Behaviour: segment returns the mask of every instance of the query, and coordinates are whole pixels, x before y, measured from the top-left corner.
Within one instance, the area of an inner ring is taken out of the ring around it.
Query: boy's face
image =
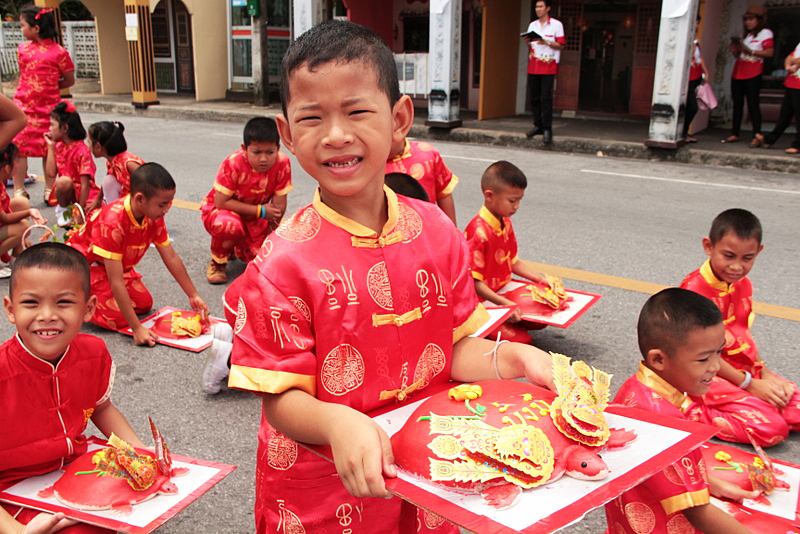
[[[523,188],[508,186],[503,186],[497,191],[488,190],[484,192],[486,207],[496,216],[500,219],[513,216],[519,208],[522,199],[525,191]]]
[[[311,73],[305,64],[292,73],[289,79],[291,96],[286,114],[277,116],[278,128],[285,146],[296,156],[300,164],[319,184],[324,201],[336,210],[336,203],[348,197],[348,202],[382,193],[385,167],[393,142],[402,140],[410,128],[413,118],[413,108],[409,98],[405,95],[391,108],[387,95],[379,88],[374,69],[360,61],[349,62],[332,62],[319,66]]]
[[[734,232],[729,231],[713,246],[709,237],[703,238],[703,246],[705,253],[709,256],[712,270],[718,279],[730,284],[734,283],[747,276],[754,264],[756,258],[763,248],[763,244],[759,244],[756,238],[744,239],[739,238]]]
[[[697,328],[688,333],[683,344],[675,350],[673,355],[668,355],[657,349],[651,350],[647,357],[649,367],[653,369],[666,381],[681,392],[696,396],[707,393],[713,379],[720,367],[721,353],[725,343],[725,328],[723,322],[707,328]]]
[[[87,297],[81,286],[80,277],[73,271],[49,268],[34,267],[22,270],[15,274],[13,289],[10,296],[4,297],[4,305],[7,317],[11,323],[16,325],[16,329],[26,348],[39,358],[55,363],[65,352],[69,344],[77,335],[83,323],[90,320],[95,310],[96,296]],[[48,280],[47,284],[42,284],[42,280]]]
[[[270,142],[251,141],[249,145],[242,145],[242,148],[245,152],[249,165],[255,172],[262,173],[266,172],[274,165],[278,155],[279,147],[277,144]]]
[[[147,217],[155,221],[163,217],[170,210],[175,193],[175,189],[168,190],[158,189],[153,196],[148,199],[142,193],[138,192],[133,195],[132,202],[132,206],[135,216],[142,216]]]

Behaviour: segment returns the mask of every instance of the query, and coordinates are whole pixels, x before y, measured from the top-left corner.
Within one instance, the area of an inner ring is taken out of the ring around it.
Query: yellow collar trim
[[[320,196],[319,189],[316,190],[312,205],[319,213],[323,218],[338,227],[357,237],[374,238],[385,238],[394,229],[397,224],[398,218],[398,200],[396,194],[389,187],[384,186],[384,192],[388,206],[388,219],[382,230],[380,236],[374,231],[349,218],[342,215],[323,203]]]
[[[687,397],[685,394],[679,391],[649,368],[640,361],[638,371],[636,375],[637,380],[657,393],[678,408],[682,409]]]
[[[721,292],[720,296],[724,296],[732,292],[733,292],[733,285],[718,279],[712,270],[709,258],[700,268],[700,273],[703,278],[712,288]]]
[[[402,160],[411,156],[411,149],[409,140],[405,138],[403,152],[399,155],[392,157],[390,161],[395,162]]]
[[[503,223],[484,205],[482,205],[478,215],[482,219],[493,228],[496,232],[501,233],[504,231]]]
[[[137,230],[138,229],[143,228],[146,224],[146,217],[143,217],[141,225],[137,220],[132,212],[131,203],[131,196],[130,194],[125,197],[123,202],[125,210],[131,222]]]

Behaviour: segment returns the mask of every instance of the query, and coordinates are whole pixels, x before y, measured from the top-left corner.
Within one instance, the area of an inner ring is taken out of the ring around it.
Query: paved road
[[[604,294],[596,306],[567,330],[548,328],[535,335],[536,345],[584,360],[616,375],[614,390],[635,370],[638,359],[634,326],[649,284],[675,285],[705,259],[700,242],[718,211],[735,206],[750,209],[760,217],[765,229],[765,247],[751,275],[757,301],[781,307],[768,310],[776,316],[760,315],[753,330],[765,359],[776,372],[796,381],[800,378],[795,362],[800,339],[800,292],[795,281],[800,280],[800,244],[796,220],[800,209],[800,182],[795,176],[728,169],[546,153],[516,149],[437,143],[446,161],[461,180],[455,191],[459,227],[463,228],[483,203],[478,180],[484,168],[497,159],[506,159],[518,165],[530,179],[521,211],[513,218],[523,258],[560,268],[580,269],[582,281],[566,280],[568,287]],[[85,331],[104,337],[118,365],[114,401],[147,441],[146,415],[151,414],[177,453],[239,465],[237,471],[159,531],[166,533],[220,532],[243,533],[253,530],[254,465],[260,406],[252,394],[225,389],[217,396],[205,396],[197,386],[206,357],[161,346],[149,349],[135,347],[129,338],[87,325]],[[241,143],[241,125],[84,114],[86,126],[97,120],[123,120],[130,149],[147,160],[161,162],[178,182],[177,202],[166,218],[176,248],[215,316],[222,316],[221,296],[225,287],[207,285],[204,275],[209,256],[209,239],[194,208],[209,190],[219,163]],[[186,306],[186,299],[152,251],[144,259],[139,269],[155,297],[155,306]],[[289,213],[311,201],[315,184],[293,160],[295,189],[289,196]],[[563,532],[596,534],[605,528],[601,511]],[[771,450],[774,456],[796,461],[800,456],[800,439],[797,435]],[[35,202],[42,197],[42,184],[29,186]],[[11,324],[1,324],[0,336],[11,337]],[[238,275],[245,267],[237,261],[228,272]],[[7,282],[0,280],[0,290],[6,290]]]

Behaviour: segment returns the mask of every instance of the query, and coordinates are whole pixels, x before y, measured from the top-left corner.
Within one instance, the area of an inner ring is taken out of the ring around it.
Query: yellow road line
[[[175,207],[186,209],[190,210],[199,211],[200,207],[200,203],[191,202],[178,199],[173,199],[172,206]]]
[[[568,279],[627,290],[648,294],[653,294],[669,286],[630,279],[564,267],[544,264],[523,260],[534,269],[539,272],[552,274]],[[800,309],[758,302],[753,302],[754,311],[758,314],[800,322]]]

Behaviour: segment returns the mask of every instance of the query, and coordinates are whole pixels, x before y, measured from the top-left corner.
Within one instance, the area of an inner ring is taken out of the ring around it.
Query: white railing
[[[429,92],[428,83],[428,53],[394,53],[401,93],[406,94],[415,98],[427,98]]]

